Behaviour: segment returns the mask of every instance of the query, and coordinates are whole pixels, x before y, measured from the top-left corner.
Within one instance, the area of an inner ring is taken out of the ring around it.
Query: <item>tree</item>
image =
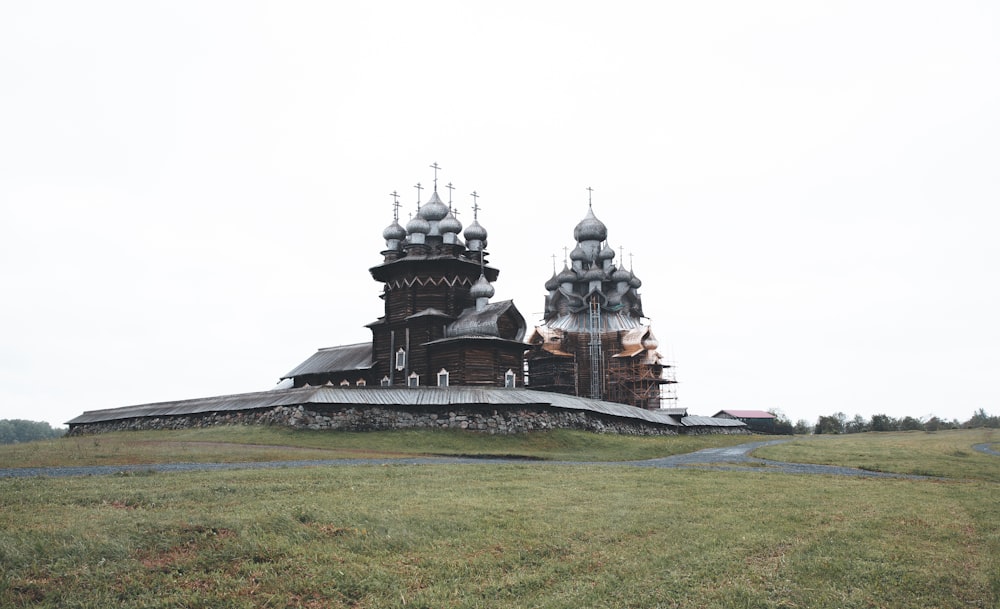
[[[794,428],[792,422],[780,410],[772,409],[767,412],[775,416],[773,431],[774,434],[790,435],[794,433]]]
[[[988,415],[983,408],[979,408],[968,421],[962,424],[962,428],[974,428],[979,427],[996,428],[1000,427],[1000,417]]]
[[[813,432],[813,428],[808,421],[804,419],[799,419],[794,426],[794,433],[800,435],[807,435]]]
[[[829,416],[820,416],[816,425],[815,430],[815,434],[840,434],[845,432],[846,415],[840,411]]]
[[[920,420],[915,418],[911,416],[907,416],[900,420],[899,426],[902,431],[906,431],[923,430],[924,427]]]
[[[54,429],[46,422],[39,422],[16,419],[5,419],[0,421],[0,444],[12,444],[59,437],[66,432],[61,429]]]
[[[883,432],[886,431],[892,431],[897,428],[893,419],[887,415],[883,414],[877,414],[872,416],[870,425],[869,427],[871,431]]]
[[[868,425],[864,418],[859,415],[855,415],[853,419],[845,424],[845,433],[859,433],[868,431]]]

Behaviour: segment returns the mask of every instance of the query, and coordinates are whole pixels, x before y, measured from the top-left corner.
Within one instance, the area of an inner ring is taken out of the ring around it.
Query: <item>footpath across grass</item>
[[[351,466],[62,478],[0,479],[0,607],[398,607],[705,608],[785,607],[862,608],[996,607],[1000,598],[1000,486],[986,479],[922,480],[793,475],[757,470],[739,472],[634,468],[626,465],[563,465],[528,462],[518,464]],[[979,439],[970,432],[963,445],[969,447]]]
[[[976,451],[972,447],[977,444],[1000,443],[1000,430],[983,428],[968,430],[949,430],[934,432],[913,431],[909,432],[873,432],[857,434],[801,437],[792,442],[764,447],[753,452],[754,456],[772,460],[845,466],[875,471],[1000,482],[1000,457]]]

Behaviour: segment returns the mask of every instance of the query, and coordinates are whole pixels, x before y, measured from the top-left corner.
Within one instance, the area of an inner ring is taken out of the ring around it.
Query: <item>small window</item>
[[[367,383],[366,384],[366,380],[362,378],[363,379],[358,379],[356,382],[356,386],[359,387],[365,387]]]
[[[407,381],[408,387],[419,387],[419,376],[414,372],[408,377]]]
[[[437,375],[437,385],[440,387],[447,387],[449,384],[449,375],[448,371],[442,368]]]
[[[340,382],[340,386],[342,387],[346,386],[350,386],[350,384],[348,380],[344,379]]]
[[[388,376],[384,376],[381,380],[381,386],[384,387],[388,387],[390,384],[390,380]]]
[[[516,387],[516,375],[511,369],[507,369],[509,370],[505,374],[505,387],[510,388]]]
[[[395,364],[396,370],[404,370],[406,366],[406,351],[401,347],[396,353],[396,359]]]

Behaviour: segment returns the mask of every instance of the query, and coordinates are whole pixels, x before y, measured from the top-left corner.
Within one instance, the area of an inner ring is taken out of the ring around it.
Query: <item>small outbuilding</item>
[[[743,410],[728,409],[719,411],[712,418],[724,418],[740,420],[746,424],[748,430],[753,431],[767,433],[774,433],[776,416],[768,412],[757,410]]]

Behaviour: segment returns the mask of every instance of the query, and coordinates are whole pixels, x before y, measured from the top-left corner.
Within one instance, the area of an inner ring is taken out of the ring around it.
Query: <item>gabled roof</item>
[[[772,419],[776,418],[774,415],[768,412],[759,410],[742,410],[724,409],[712,416],[718,417],[724,414],[737,418],[744,419],[748,418],[757,419]]]
[[[353,344],[337,346],[320,349],[312,356],[280,378],[284,379],[311,374],[317,374],[334,372],[368,370],[374,365],[371,342]]]
[[[512,299],[488,304],[480,311],[473,306],[463,310],[457,319],[448,325],[446,334],[448,338],[455,338],[467,336],[490,336],[499,337],[500,333],[499,326],[499,318],[506,314],[514,315],[520,328],[517,336],[510,339],[519,341],[523,339],[526,324],[514,305]]]

